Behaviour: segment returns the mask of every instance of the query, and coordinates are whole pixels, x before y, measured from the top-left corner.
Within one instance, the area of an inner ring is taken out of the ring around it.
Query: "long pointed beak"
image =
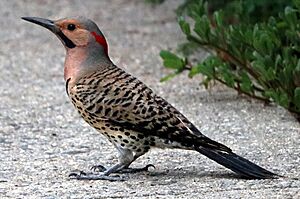
[[[36,17],[22,17],[22,19],[39,25],[44,27],[48,29],[59,37],[59,38],[67,48],[73,48],[77,46],[68,38],[64,34],[59,28],[57,25],[55,25],[54,21],[47,19]]]
[[[57,33],[58,29],[58,28],[54,23],[52,20],[42,18],[34,17],[22,17],[22,19],[33,23],[37,24],[46,28],[55,33]]]

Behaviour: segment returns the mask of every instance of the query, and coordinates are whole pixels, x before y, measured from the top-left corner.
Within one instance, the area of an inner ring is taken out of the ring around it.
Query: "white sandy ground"
[[[200,78],[190,79],[183,75],[163,84],[159,83],[159,79],[169,72],[163,68],[158,54],[161,49],[175,48],[177,42],[183,39],[175,19],[173,10],[181,2],[169,0],[164,4],[155,8],[144,4],[143,0],[119,0],[105,1],[95,0],[79,1],[13,0],[2,0],[0,4],[0,19],[1,23],[0,40],[0,198],[172,198],[300,198],[299,164],[300,158],[300,125],[287,111],[276,106],[265,106],[260,102],[238,96],[232,90],[219,86],[208,92],[199,85]],[[69,180],[68,175],[71,171],[86,170],[97,164],[111,165],[117,161],[114,148],[100,135],[82,120],[70,103],[65,92],[63,77],[64,50],[58,39],[47,30],[21,20],[20,16],[36,16],[54,19],[76,15],[84,15],[96,21],[106,36],[109,43],[111,57],[114,62],[139,78],[174,105],[199,127],[204,134],[231,147],[238,153],[271,170],[288,177],[275,180],[244,180],[238,178],[228,170],[202,156],[196,152],[179,150],[154,150],[136,161],[133,166],[141,166],[152,163],[156,165],[156,169],[148,173],[128,175],[129,180],[122,182],[94,181],[83,181]]]

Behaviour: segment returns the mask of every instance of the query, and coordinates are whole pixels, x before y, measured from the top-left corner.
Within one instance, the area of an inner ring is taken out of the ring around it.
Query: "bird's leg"
[[[134,159],[133,154],[130,150],[122,148],[116,147],[118,149],[119,155],[119,162],[108,169],[101,165],[93,166],[92,169],[94,171],[99,169],[101,171],[98,173],[90,173],[80,172],[79,174],[75,173],[72,173],[68,176],[79,180],[103,180],[116,181],[120,181],[125,180],[119,176],[108,176],[112,173],[116,173],[118,171],[123,169],[124,168],[129,166],[130,164]]]
[[[133,157],[133,158],[130,163],[123,167],[119,169],[114,171],[113,173],[136,173],[140,172],[149,171],[149,168],[152,167],[155,169],[155,166],[153,164],[149,164],[144,167],[138,168],[129,168],[129,165],[136,160],[136,159],[146,153],[144,152],[139,152],[141,153],[136,153]]]
[[[127,149],[116,147],[118,149],[119,153],[119,163],[115,165],[114,165],[103,172],[107,175],[109,175],[112,173],[122,173],[120,174],[127,173],[135,173],[147,171],[151,167],[155,168],[154,165],[150,164],[146,165],[145,167],[139,168],[129,168],[130,164],[136,160],[139,157],[144,154],[146,153],[144,152],[137,153],[133,156],[133,151]],[[103,169],[104,167],[100,165],[100,166],[96,166],[97,170],[100,167],[100,169]]]
[[[119,162],[111,167],[107,169],[103,166],[101,165],[93,166],[91,169],[95,171],[98,170],[101,172],[96,174],[94,173],[79,172],[79,174],[77,173],[72,173],[68,176],[79,180],[102,180],[117,181],[121,181],[125,180],[125,179],[119,176],[110,176],[110,174],[115,173],[135,173],[139,172],[148,171],[149,166],[150,167],[154,167],[155,169],[154,165],[150,164],[142,168],[129,168],[129,165],[135,160],[139,157],[145,153],[136,153],[133,157],[133,153],[131,150],[117,147],[119,154]]]

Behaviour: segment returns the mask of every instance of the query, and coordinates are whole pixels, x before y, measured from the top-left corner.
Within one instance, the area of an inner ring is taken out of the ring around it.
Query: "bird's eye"
[[[75,30],[76,26],[73,24],[68,24],[67,29],[71,31]]]

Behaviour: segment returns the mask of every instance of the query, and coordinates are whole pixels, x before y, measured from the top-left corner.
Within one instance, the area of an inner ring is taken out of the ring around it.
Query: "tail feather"
[[[267,170],[242,157],[232,152],[229,152],[212,149],[203,147],[196,147],[195,149],[202,154],[222,165],[246,178],[253,179],[261,179],[276,178],[280,176]]]

